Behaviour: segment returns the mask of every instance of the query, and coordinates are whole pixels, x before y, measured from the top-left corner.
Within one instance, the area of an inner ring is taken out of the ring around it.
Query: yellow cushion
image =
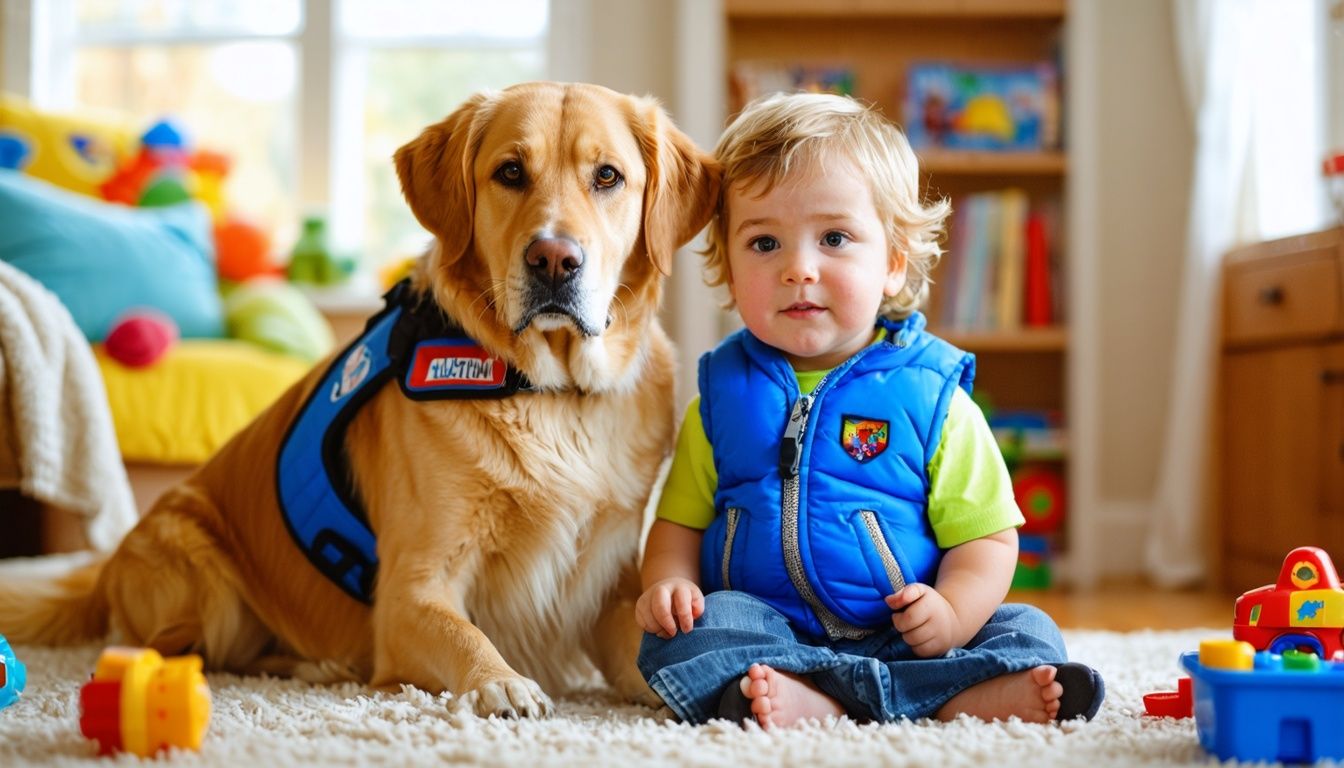
[[[93,347],[105,385],[117,436],[124,460],[175,464],[203,462],[310,369],[310,364],[296,358],[269,352],[249,343],[233,340],[210,340],[194,339],[179,341],[155,364],[140,369],[125,367],[108,356],[101,344]]]

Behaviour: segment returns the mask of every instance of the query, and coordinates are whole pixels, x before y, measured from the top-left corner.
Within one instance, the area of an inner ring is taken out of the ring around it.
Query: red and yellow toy
[[[165,659],[152,649],[113,647],[104,650],[99,659],[92,680],[80,689],[80,729],[85,736],[98,741],[101,755],[122,751],[146,757],[171,746],[198,750],[208,724],[211,703],[209,689],[202,672],[202,659],[194,655]]]
[[[1233,637],[1249,643],[1256,649],[1281,654],[1288,649],[1314,653],[1322,660],[1344,661],[1344,591],[1330,556],[1323,549],[1307,546],[1292,550],[1285,559],[1277,583],[1247,591],[1235,603]]]

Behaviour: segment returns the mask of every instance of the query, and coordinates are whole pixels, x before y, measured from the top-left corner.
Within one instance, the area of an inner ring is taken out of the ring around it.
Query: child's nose
[[[787,285],[817,283],[818,275],[816,259],[804,249],[798,249],[789,255],[782,276]]]

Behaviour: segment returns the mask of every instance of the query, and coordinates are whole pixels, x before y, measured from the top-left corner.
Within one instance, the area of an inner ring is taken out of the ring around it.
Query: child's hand
[[[636,604],[636,617],[639,624],[645,631],[664,639],[669,639],[677,633],[678,627],[685,634],[692,630],[694,621],[704,613],[704,596],[697,584],[691,580],[679,577],[670,577],[654,583],[641,595]]]
[[[908,585],[900,591],[885,598],[886,604],[893,610],[892,623],[917,656],[925,658],[941,656],[955,645],[954,636],[959,626],[959,620],[952,606],[938,591],[927,585],[917,583]]]

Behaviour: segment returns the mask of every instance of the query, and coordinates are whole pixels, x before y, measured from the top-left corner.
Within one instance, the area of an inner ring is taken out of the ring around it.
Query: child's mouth
[[[825,310],[822,307],[808,302],[799,302],[786,307],[782,312],[787,316],[793,318],[808,318]]]

